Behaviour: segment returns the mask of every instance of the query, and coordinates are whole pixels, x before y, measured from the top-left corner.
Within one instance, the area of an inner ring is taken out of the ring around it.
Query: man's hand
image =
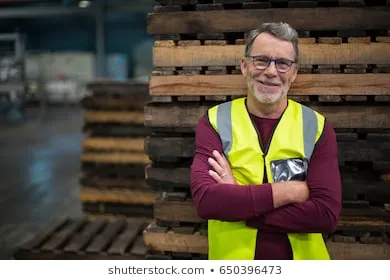
[[[272,183],[272,187],[274,207],[276,208],[292,203],[300,203],[306,201],[309,197],[309,189],[306,182],[300,181],[286,181],[284,182],[280,182]]]
[[[232,184],[236,184],[236,182],[231,170],[230,165],[226,158],[217,151],[215,150],[214,149],[213,154],[214,158],[209,157],[208,161],[211,166],[214,169],[209,171],[210,176],[214,178],[214,180],[218,183]]]

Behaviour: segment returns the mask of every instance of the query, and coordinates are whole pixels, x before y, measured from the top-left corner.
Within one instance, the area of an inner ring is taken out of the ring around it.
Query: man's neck
[[[249,95],[248,94],[247,101],[247,105],[249,113],[262,118],[276,119],[280,118],[286,107],[288,102],[287,98],[283,98],[279,101],[277,103],[271,104],[265,104],[261,103],[254,98],[253,96]]]

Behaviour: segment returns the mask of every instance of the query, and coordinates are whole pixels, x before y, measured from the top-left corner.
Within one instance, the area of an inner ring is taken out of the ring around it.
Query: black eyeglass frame
[[[273,62],[275,63],[275,67],[279,73],[287,73],[291,69],[293,64],[296,64],[296,61],[291,60],[286,58],[282,58],[272,59],[266,56],[260,55],[256,56],[244,56],[251,59],[252,63],[257,70],[264,70],[268,68],[270,66],[271,62]],[[268,60],[268,61],[267,65],[263,68],[257,67],[254,65],[254,59],[257,58],[263,58]],[[291,63],[288,68],[288,69],[284,71],[280,71],[280,69],[278,69],[277,62],[282,60],[283,61],[287,61]]]

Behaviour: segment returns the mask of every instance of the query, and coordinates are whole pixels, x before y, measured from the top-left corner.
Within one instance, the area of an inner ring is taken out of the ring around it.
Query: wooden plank
[[[106,190],[83,187],[80,191],[80,200],[83,204],[85,202],[89,203],[106,202],[113,203],[132,204],[153,205],[158,195],[156,192],[150,191],[133,190],[125,189],[110,189]]]
[[[202,236],[199,234],[185,234],[170,232],[166,233],[162,232],[151,231],[148,229],[152,226],[150,224],[145,230],[143,235],[145,243],[147,247],[153,250],[160,251],[181,252],[188,253],[192,253],[207,254],[207,248],[208,244],[207,237]]]
[[[143,137],[151,134],[151,130],[149,128],[145,128],[143,123],[139,125],[115,123],[85,123],[83,126],[83,132],[87,135],[99,137]]]
[[[20,250],[25,251],[30,251],[36,249],[49,239],[51,235],[62,228],[70,222],[68,219],[57,219],[53,221],[46,227],[46,228],[41,231],[31,239],[24,243],[20,248]]]
[[[125,151],[129,151],[144,152],[144,146],[145,138],[125,137],[88,137],[83,139],[83,143],[82,144],[84,149],[91,150],[110,150]]]
[[[390,260],[390,244],[372,244],[352,243],[354,244],[345,243],[327,242],[327,246],[331,256],[332,260]]]
[[[203,223],[207,221],[198,216],[192,200],[188,199],[183,201],[175,201],[169,200],[161,196],[156,202],[154,211],[155,215],[154,218],[159,221],[173,223]],[[341,216],[338,221],[337,228],[338,231],[352,232],[378,232],[376,233],[390,232],[390,221],[386,221],[380,216],[376,217],[354,216]]]
[[[145,170],[145,175],[147,183],[151,185],[153,188],[160,189],[171,189],[172,187],[183,188],[188,189],[189,185],[190,169],[181,167],[177,168],[159,168],[148,166]]]
[[[148,136],[145,141],[145,152],[153,161],[157,161],[162,160],[165,158],[173,158],[171,157],[180,158],[186,158],[193,157],[195,149],[194,143],[195,139],[192,137],[185,138],[179,137],[152,137]]]
[[[142,217],[153,218],[153,205],[132,204],[128,204],[106,203],[82,203],[82,211],[89,214],[98,215],[115,215],[116,217],[120,216],[120,217],[124,216],[129,217]]]
[[[92,176],[81,176],[79,182],[82,187],[101,188],[107,189],[114,188],[137,189],[144,189],[146,190],[151,188],[146,183],[144,179],[138,179],[116,178],[110,178],[104,177],[104,173],[100,175]]]
[[[81,156],[81,161],[84,162],[106,163],[129,164],[133,163],[138,164],[148,164],[151,162],[147,155],[143,153],[119,152],[84,152]]]
[[[147,33],[152,34],[187,33],[228,32],[246,32],[250,29],[258,28],[263,22],[287,22],[297,29],[310,31],[321,30],[339,30],[343,29],[347,26],[352,29],[390,29],[390,23],[388,19],[390,16],[390,9],[387,7],[364,7],[360,8],[338,7],[322,8],[300,9],[301,8],[278,9],[229,10],[207,11],[182,12],[164,13],[152,13],[148,15],[147,22]],[[332,20],[329,20],[329,15],[332,15]]]
[[[290,88],[289,95],[390,95],[390,74],[299,74],[297,78]],[[150,87],[150,94],[153,96],[176,96],[195,95],[206,96],[210,95],[215,96],[221,95],[242,96],[247,94],[247,87],[243,75],[217,75],[209,76],[205,75],[185,76],[179,76],[166,76],[162,77],[156,76],[151,76]]]
[[[139,219],[137,220],[129,221],[126,226],[126,227],[123,231],[114,241],[110,246],[107,251],[108,254],[117,254],[121,255],[125,254],[129,247],[130,249],[134,243],[135,243],[136,239],[143,229],[143,224],[145,224],[144,220]]]
[[[113,178],[135,178],[139,179],[144,178],[144,174],[145,164],[120,164],[98,163],[82,163],[81,167],[81,171],[83,174],[83,176],[90,177],[95,177],[97,176]]]
[[[144,237],[147,247],[157,251],[190,253],[197,254],[208,254],[208,241],[207,236],[192,234],[180,234],[172,232],[165,233],[163,232],[157,232],[149,231],[147,227],[144,233]],[[390,259],[390,244],[382,244],[342,243],[338,243],[328,240],[326,244],[332,259],[342,259],[346,260],[351,259],[370,259],[374,260],[383,259],[387,260]]]
[[[386,129],[390,126],[390,110],[384,106],[344,106],[310,106],[315,110],[323,114],[332,123],[335,128],[346,128],[351,129],[356,128],[367,129],[371,128]],[[188,105],[184,106],[173,105],[159,106],[149,105],[145,107],[145,125],[149,127],[167,127],[186,128],[195,130],[197,123],[204,115],[209,107],[210,106]]]
[[[71,235],[75,232],[81,227],[82,227],[85,222],[84,220],[71,220],[65,227],[58,232],[57,232],[45,243],[44,243],[40,249],[42,251],[53,251],[57,249],[58,249],[65,244]]]
[[[105,111],[96,111],[89,110],[85,111],[84,116],[85,122],[90,123],[125,123],[142,125],[144,121],[144,117],[143,112],[135,112]]]
[[[90,245],[84,250],[88,253],[99,253],[103,252],[106,248],[112,241],[118,233],[122,230],[126,223],[124,219],[121,219],[108,223],[102,232],[94,238]]]
[[[97,232],[104,226],[105,222],[102,220],[95,220],[87,224],[87,225],[80,233],[73,236],[71,240],[67,244],[63,250],[65,251],[63,252],[73,253],[80,252],[88,243]]]
[[[141,111],[146,104],[150,100],[145,97],[144,100],[138,100],[132,97],[117,98],[111,97],[86,97],[82,99],[82,105],[84,109],[108,109],[106,110],[114,109],[118,110],[131,109]]]
[[[174,222],[180,222],[199,223],[207,221],[198,216],[194,205],[192,200],[180,201],[171,201],[164,199],[158,199],[155,204],[154,215],[156,220]]]
[[[139,257],[143,259],[144,259],[147,253],[147,249],[145,245],[144,240],[142,235],[141,235],[137,237],[130,251],[130,254],[133,256]]]
[[[383,64],[390,63],[390,45],[387,43],[347,43],[329,44],[327,40],[326,43],[314,44],[304,44],[300,45],[300,55],[299,64]],[[189,46],[183,47],[179,46],[171,47],[153,47],[153,64],[157,67],[203,66],[228,66],[239,65],[240,61],[244,54],[244,45],[211,46],[203,45],[201,46]]]
[[[148,83],[140,83],[129,81],[118,81],[107,79],[103,79],[101,80],[97,80],[89,82],[86,86],[86,89],[94,94],[105,95],[117,94],[130,96],[135,98],[136,97],[147,97],[148,89]]]
[[[360,196],[364,196],[366,200],[379,204],[389,202],[390,200],[390,190],[388,182],[381,182],[377,176],[372,171],[356,170],[348,168],[341,168],[341,176],[343,188],[343,200],[356,200]],[[148,166],[146,169],[146,180],[152,187],[161,190],[173,191],[171,189],[179,189],[184,192],[189,192],[190,180],[190,169],[182,167],[180,168],[172,168],[154,167]]]
[[[371,140],[357,140],[356,134],[347,134],[349,135],[342,134],[338,139],[338,148],[340,161],[390,161],[390,141],[381,141],[375,140],[375,134],[370,134]],[[148,137],[145,142],[145,150],[149,157],[154,161],[174,161],[174,160],[178,161],[184,158],[192,158],[195,151],[195,139],[192,137]],[[379,139],[387,139],[384,135]],[[390,134],[385,134],[385,135],[390,137]],[[349,142],[344,140],[349,139]]]

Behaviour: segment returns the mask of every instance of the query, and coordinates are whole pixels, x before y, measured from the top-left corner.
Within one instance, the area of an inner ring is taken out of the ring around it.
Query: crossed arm
[[[341,210],[341,185],[338,165],[336,137],[333,128],[327,123],[324,135],[313,154],[306,182],[290,182],[256,185],[251,185],[244,187],[237,185],[231,175],[229,166],[226,159],[219,157],[222,153],[222,148],[218,135],[208,125],[206,120],[202,119],[198,124],[196,138],[196,150],[193,163],[191,167],[191,190],[194,202],[199,216],[206,219],[216,219],[226,221],[246,221],[247,225],[263,231],[274,232],[333,232],[337,224],[337,220]],[[226,172],[226,176],[220,177]]]

